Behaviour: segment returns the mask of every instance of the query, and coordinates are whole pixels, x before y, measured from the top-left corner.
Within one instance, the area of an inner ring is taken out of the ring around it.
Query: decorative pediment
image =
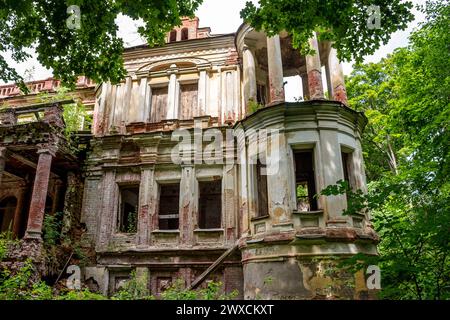
[[[176,59],[167,59],[149,63],[142,66],[135,73],[144,73],[161,71],[167,69],[169,69],[172,65],[176,65],[178,69],[189,68],[193,67],[198,68],[210,67],[211,63],[208,60],[200,58],[180,58]]]

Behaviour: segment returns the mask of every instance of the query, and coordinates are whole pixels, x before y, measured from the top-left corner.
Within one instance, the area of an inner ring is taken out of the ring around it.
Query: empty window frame
[[[266,96],[266,86],[264,85],[258,84],[257,87],[257,102],[262,105],[266,105],[267,101]]]
[[[166,184],[160,185],[159,208],[159,230],[177,230],[179,227],[179,205],[180,187],[179,183],[175,184]]]
[[[348,184],[351,189],[352,189],[356,188],[355,183],[353,172],[354,172],[353,168],[352,159],[352,152],[344,151],[342,151],[341,154],[342,159],[343,173],[344,179]]]
[[[181,40],[188,40],[189,36],[189,30],[187,28],[183,28],[181,31]]]
[[[297,211],[312,211],[317,210],[317,201],[315,197],[316,191],[315,182],[314,161],[313,150],[307,150],[303,151],[298,151],[294,153],[295,165],[296,192],[297,204]]]
[[[267,180],[267,176],[263,171],[264,167],[258,159],[255,170],[256,169],[257,199],[257,217],[263,217],[269,215],[268,204],[268,195]]]
[[[119,232],[126,233],[137,233],[137,226],[139,203],[139,186],[135,185],[130,186],[123,186],[119,187],[120,192],[119,215],[118,220]]]
[[[14,222],[14,217],[17,205],[17,199],[14,197],[10,197],[3,199],[0,203],[0,232],[3,232],[12,231]]]
[[[170,33],[169,40],[169,42],[175,42],[177,37],[177,32],[176,30],[172,30]]]
[[[213,181],[200,181],[199,184],[199,229],[213,229],[221,227],[222,195],[222,184],[221,180],[217,180]]]
[[[189,84],[180,84],[180,119],[183,120],[192,119],[194,115],[195,110],[197,109],[198,103],[198,83],[193,83]]]
[[[155,123],[160,121],[166,119],[168,107],[168,86],[163,87],[158,87],[152,88],[151,109],[151,122]]]

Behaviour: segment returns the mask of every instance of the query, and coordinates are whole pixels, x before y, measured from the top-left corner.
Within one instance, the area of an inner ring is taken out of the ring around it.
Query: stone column
[[[341,149],[338,138],[338,118],[337,114],[332,115],[326,111],[317,112],[318,127],[321,128],[319,132],[320,138],[320,154],[322,179],[319,180],[318,191],[320,191],[330,185],[336,185],[337,181],[344,179],[343,169],[341,155]],[[341,214],[346,207],[346,199],[345,195],[339,195],[337,196],[322,196],[322,202],[323,208],[328,218],[327,225],[335,227],[345,227],[349,219]]]
[[[250,100],[256,102],[257,100],[257,90],[256,71],[255,60],[251,51],[248,47],[245,47],[243,53],[243,73],[244,95],[244,99],[246,106]]]
[[[337,52],[335,48],[331,47],[328,60],[328,64],[330,76],[330,81],[332,90],[331,94],[334,100],[342,102],[344,104],[348,104],[347,94],[345,86],[344,75],[342,65],[337,56]]]
[[[193,233],[194,227],[197,223],[195,212],[195,205],[196,201],[195,196],[196,183],[195,170],[192,165],[182,165],[182,169],[180,187],[180,202],[179,223],[180,237],[182,245],[193,245]]]
[[[174,64],[170,66],[170,70],[168,72],[170,78],[168,90],[168,106],[166,119],[176,119],[178,116],[178,112],[177,107],[178,103],[177,86],[177,78],[176,74],[178,71],[175,64]]]
[[[149,99],[148,92],[150,89],[149,85],[148,87],[148,82],[146,77],[144,77],[140,79],[139,90],[139,97],[138,108],[142,108],[143,113],[141,117],[140,121],[144,122],[148,122],[148,120],[150,117],[150,103]]]
[[[308,77],[308,85],[310,98],[311,100],[318,99],[323,99],[324,97],[323,85],[322,83],[321,66],[318,42],[315,31],[313,37],[309,41],[310,47],[316,52],[312,55],[306,55],[306,66]]]
[[[1,187],[3,173],[5,169],[6,157],[6,147],[0,147],[0,185]]]
[[[291,179],[294,179],[290,173],[289,166],[293,165],[289,161],[289,155],[286,137],[282,131],[277,134],[272,133],[267,143],[270,143],[270,150],[265,151],[268,158],[266,167],[269,205],[269,212],[272,222],[272,227],[277,227],[278,224],[282,229],[286,228],[288,229],[293,227],[289,225],[292,219],[291,214],[292,211],[290,207],[291,199],[291,193],[290,189],[291,185]]]
[[[194,116],[202,116],[206,115],[207,94],[207,73],[206,69],[201,69],[199,73],[198,92],[198,105],[197,114],[194,113]]]
[[[27,229],[25,237],[28,238],[41,238],[44,214],[45,214],[45,205],[47,194],[52,160],[54,153],[48,149],[41,149],[38,151],[39,157],[34,183],[28,219]]]
[[[239,215],[240,223],[239,227],[241,236],[249,235],[250,231],[249,220],[249,205],[248,188],[254,184],[248,183],[248,172],[249,166],[247,161],[247,157],[246,142],[245,133],[243,129],[239,127],[235,130],[237,138],[237,144],[238,159],[240,179],[239,184],[240,185],[239,192]]]
[[[150,237],[152,229],[151,220],[151,215],[155,210],[155,205],[157,200],[154,196],[155,183],[154,178],[154,165],[146,165],[141,168],[141,177],[139,201],[139,213],[138,217],[137,238],[138,246],[144,247],[149,245],[150,241]]]
[[[302,80],[303,96],[303,98],[305,101],[310,100],[309,88],[308,81],[308,77],[307,73],[303,73],[305,74],[300,75]]]
[[[117,203],[119,189],[116,183],[115,178],[115,174],[116,174],[114,170],[106,170],[103,174],[102,189],[103,193],[102,198],[102,203],[100,215],[100,224],[98,230],[98,234],[97,249],[103,250],[107,249],[109,242],[111,236],[114,231],[116,213],[117,207],[116,203]]]
[[[24,201],[24,197],[26,189],[26,185],[22,185],[24,186],[21,186],[18,193],[16,210],[15,212],[14,219],[13,232],[16,237],[19,237],[22,221],[22,212]]]
[[[277,103],[285,101],[285,97],[283,83],[283,66],[282,61],[280,39],[278,35],[273,37],[267,38],[268,68],[269,75],[270,101],[271,104]]]

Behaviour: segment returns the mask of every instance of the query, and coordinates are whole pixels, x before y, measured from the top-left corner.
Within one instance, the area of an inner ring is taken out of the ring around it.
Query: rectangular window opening
[[[267,175],[263,171],[264,167],[258,159],[256,166],[257,188],[257,217],[269,216],[268,201]]]
[[[313,150],[309,150],[305,151],[301,151],[294,153],[295,163],[296,192],[297,204],[297,211],[313,211],[318,209],[317,204],[317,199],[314,197],[316,193],[315,180],[314,163]]]
[[[120,187],[120,204],[119,227],[119,232],[128,233],[136,233],[137,231],[138,210],[139,206],[139,186],[124,186]]]
[[[180,190],[180,186],[177,182],[177,184],[166,184],[160,186],[159,211],[159,230],[179,230],[179,202]]]
[[[168,107],[168,86],[160,87],[152,88],[151,109],[151,122],[156,123],[166,119]]]
[[[215,229],[221,227],[221,223],[222,197],[222,185],[221,180],[217,180],[213,181],[205,181],[199,182],[199,190],[200,194],[199,201],[199,229]]]
[[[193,119],[194,113],[197,108],[198,102],[198,83],[194,83],[190,84],[180,84],[180,119],[184,120]]]

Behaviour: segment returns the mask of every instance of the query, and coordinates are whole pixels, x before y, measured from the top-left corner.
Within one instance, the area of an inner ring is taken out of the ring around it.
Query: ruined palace
[[[345,195],[329,196],[315,195],[328,186],[345,179],[353,190],[366,190],[361,138],[367,120],[363,114],[348,108],[343,72],[335,50],[329,42],[319,41],[316,34],[309,39],[315,54],[305,56],[292,47],[290,36],[284,33],[271,37],[244,24],[235,33],[214,35],[209,28],[199,27],[199,19],[184,18],[180,26],[171,31],[164,46],[151,48],[145,45],[127,48],[123,55],[127,76],[120,84],[95,84],[83,77],[79,79],[70,101],[57,100],[39,101],[40,92],[55,97],[59,82],[53,78],[28,83],[30,93],[23,96],[15,85],[0,85],[0,224],[2,232],[8,230],[21,240],[24,256],[41,248],[44,217],[62,212],[61,243],[71,237],[78,238],[81,247],[91,253],[91,259],[82,266],[82,282],[109,296],[120,288],[133,270],[145,279],[151,294],[157,296],[177,279],[182,279],[189,289],[204,286],[210,280],[221,281],[226,292],[237,290],[241,299],[313,299],[338,297],[363,298],[368,296],[363,273],[353,276],[353,290],[330,289],[337,280],[323,272],[328,260],[361,253],[376,255],[377,236],[370,223],[368,213],[342,215],[348,204]],[[92,115],[92,125],[87,119],[73,135],[77,144],[85,146],[83,153],[73,146],[65,131],[64,106],[75,101],[83,104],[87,115]],[[298,76],[298,97],[295,102],[285,102],[285,79]]]

